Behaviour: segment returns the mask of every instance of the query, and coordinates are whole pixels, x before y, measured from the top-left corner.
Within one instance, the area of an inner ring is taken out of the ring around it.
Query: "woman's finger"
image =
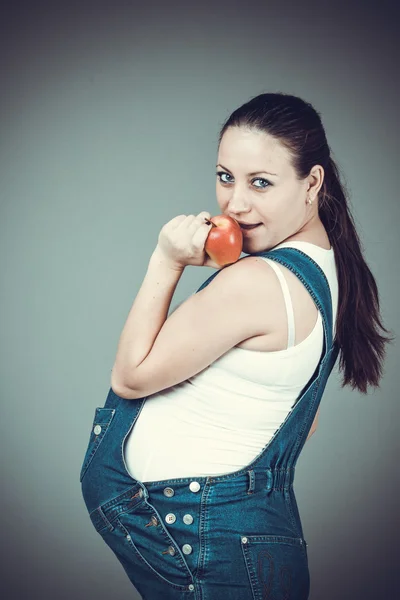
[[[212,226],[210,223],[208,226],[206,222],[201,222],[196,230],[193,235],[192,242],[195,247],[200,249],[204,249],[205,243]]]
[[[186,220],[187,216],[185,215],[177,215],[177,216],[170,220],[167,224],[168,228],[172,229],[176,229]]]
[[[189,229],[193,224],[194,223],[196,223],[196,216],[194,215],[187,215],[178,225],[176,228],[180,234],[181,230],[182,231]]]

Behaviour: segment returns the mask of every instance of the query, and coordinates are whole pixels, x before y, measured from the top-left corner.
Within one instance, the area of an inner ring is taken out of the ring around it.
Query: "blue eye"
[[[265,180],[267,179],[259,178],[257,178],[253,180],[253,182],[256,181],[261,181],[267,184],[267,185],[263,186],[262,185],[260,189],[263,189],[269,186],[270,185],[269,181]],[[257,185],[256,187],[258,187]]]
[[[252,180],[252,184],[256,181],[260,181],[265,182],[263,183],[267,185],[255,186],[258,189],[265,189],[272,184],[267,180],[263,178],[256,178]],[[232,177],[231,175],[227,173],[222,171],[219,171],[216,173],[218,177],[220,182],[223,184],[228,184],[231,182],[222,179],[223,174],[224,175],[228,177]]]
[[[218,178],[219,176],[219,181],[223,183],[228,183],[228,182],[222,179],[221,180],[222,175],[227,175],[228,177],[232,177],[229,174],[222,171],[218,171],[217,174]]]

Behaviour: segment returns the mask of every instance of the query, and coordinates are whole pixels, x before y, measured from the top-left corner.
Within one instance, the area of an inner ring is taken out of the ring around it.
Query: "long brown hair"
[[[220,132],[218,146],[225,131],[230,127],[243,127],[251,130],[264,132],[279,140],[288,150],[292,158],[292,164],[299,179],[306,179],[314,165],[320,164],[324,170],[324,180],[318,195],[318,212],[334,250],[338,278],[339,292],[335,342],[339,349],[339,369],[343,374],[342,387],[349,385],[365,394],[368,386],[379,387],[386,350],[385,344],[393,341],[394,336],[382,334],[379,330],[387,334],[392,333],[383,326],[380,310],[379,295],[375,279],[365,260],[362,247],[347,200],[348,193],[342,181],[338,166],[333,158],[319,114],[309,103],[296,96],[279,92],[260,94],[236,109],[225,122]]]

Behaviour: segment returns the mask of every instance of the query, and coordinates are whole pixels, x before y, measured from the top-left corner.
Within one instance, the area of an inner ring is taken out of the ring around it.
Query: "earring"
[[[313,201],[309,196],[308,201],[308,203],[311,205]]]

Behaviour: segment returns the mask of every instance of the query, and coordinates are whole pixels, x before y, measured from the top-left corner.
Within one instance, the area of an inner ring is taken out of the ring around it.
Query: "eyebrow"
[[[264,173],[266,173],[270,175],[277,176],[277,174],[265,171],[256,171],[258,172],[254,172],[247,174],[250,176],[259,174]],[[216,166],[218,169],[218,166],[222,167],[225,170],[230,173],[232,173],[232,172],[221,164],[217,164]]]

